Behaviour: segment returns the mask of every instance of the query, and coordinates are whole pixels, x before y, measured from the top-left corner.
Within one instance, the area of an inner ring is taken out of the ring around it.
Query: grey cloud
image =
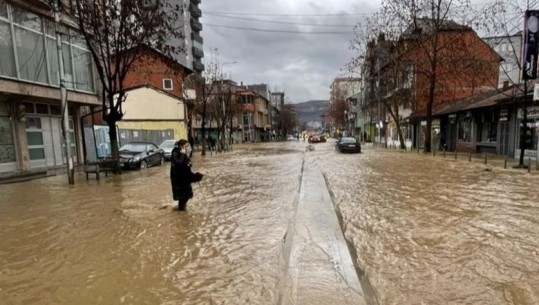
[[[375,11],[367,4],[352,0],[342,0],[337,3],[333,1],[307,0],[284,1],[274,0],[255,1],[249,0],[203,0],[201,7],[203,11],[202,23],[265,29],[296,31],[338,32],[349,31],[348,35],[304,35],[248,31],[205,26],[203,33],[206,55],[211,48],[218,48],[222,62],[238,61],[238,63],[223,66],[223,70],[238,82],[251,83],[266,83],[279,90],[284,90],[292,102],[301,102],[312,99],[329,99],[329,86],[333,78],[343,75],[342,67],[355,55],[349,48],[349,42],[352,37],[352,28],[323,27],[266,23],[219,17],[203,12],[238,12],[290,14],[362,13]],[[272,16],[256,16],[245,14],[237,17],[268,19],[287,22],[325,24],[356,24],[360,17],[354,18],[340,16],[291,18]]]

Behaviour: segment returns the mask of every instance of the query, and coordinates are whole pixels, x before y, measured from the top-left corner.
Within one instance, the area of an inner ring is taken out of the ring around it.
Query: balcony
[[[201,0],[191,0],[190,2],[193,4],[197,5],[201,3]]]
[[[193,46],[192,51],[194,57],[199,59],[204,57],[204,53],[203,50],[195,46]]]
[[[202,12],[200,8],[195,4],[191,3],[189,7],[189,11],[190,11],[192,17],[199,18],[202,16]]]
[[[196,33],[201,32],[203,28],[202,24],[197,20],[192,18],[191,19],[190,21],[191,25],[191,29]]]
[[[205,70],[205,66],[198,60],[194,60],[196,61],[193,61],[193,70],[196,72],[201,72]]]
[[[199,34],[195,33],[191,33],[191,38],[192,40],[201,44],[203,44],[203,39]]]

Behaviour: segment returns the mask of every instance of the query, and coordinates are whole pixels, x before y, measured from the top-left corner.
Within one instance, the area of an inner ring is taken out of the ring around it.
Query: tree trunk
[[[400,122],[398,121],[397,120],[396,126],[398,134],[400,145],[400,149],[406,149],[405,141],[402,133],[401,126]]]
[[[201,155],[204,156],[206,155],[206,135],[205,137],[206,132],[205,128],[206,122],[206,100],[204,100],[203,103],[202,121],[201,124],[201,136],[202,150]]]
[[[424,152],[426,153],[430,153],[431,151],[432,141],[431,137],[432,127],[432,114],[435,95],[435,83],[436,79],[437,78],[433,77],[430,79],[429,98],[427,105],[426,124],[425,137]]]
[[[107,124],[109,127],[110,147],[112,158],[114,160],[119,160],[120,158],[120,150],[118,146],[118,139],[116,131],[116,122],[112,120],[107,120]]]

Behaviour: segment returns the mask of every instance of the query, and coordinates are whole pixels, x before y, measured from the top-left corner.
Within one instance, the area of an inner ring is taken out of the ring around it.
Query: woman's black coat
[[[171,163],[170,176],[173,195],[173,200],[187,200],[193,198],[193,191],[191,185],[191,183],[200,181],[202,179],[202,175],[199,173],[193,173],[191,169],[191,162],[189,158],[186,154],[180,152],[179,148],[175,147],[171,154]]]

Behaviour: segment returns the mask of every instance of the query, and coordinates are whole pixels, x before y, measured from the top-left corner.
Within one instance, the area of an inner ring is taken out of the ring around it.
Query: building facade
[[[66,165],[66,150],[63,144],[61,130],[62,114],[59,85],[58,56],[55,27],[50,9],[40,1],[0,1],[0,174],[24,172],[31,170],[52,168]],[[83,39],[79,38],[75,29],[64,24],[59,28],[62,35],[65,80],[68,91],[69,131],[75,163],[83,160],[83,154],[80,118],[82,114],[88,111],[89,106],[99,106],[101,102],[96,93],[96,76],[93,66],[91,55]]]
[[[186,51],[180,54],[174,55],[174,59],[185,67],[197,73],[202,73],[205,68],[202,62],[204,56],[203,39],[201,33],[203,29],[200,19],[202,16],[202,12],[199,6],[202,0],[167,0],[173,5],[178,5],[184,8],[183,14],[178,21],[178,28],[182,28],[185,34],[185,38],[182,40],[173,41],[171,44],[182,48]]]
[[[486,42],[502,57],[503,61],[500,62],[498,88],[503,88],[504,85],[519,84],[521,77],[520,78],[521,71],[520,67],[521,63],[522,33],[520,32],[510,36],[501,36],[482,38]]]
[[[172,130],[171,139],[188,139],[187,123],[188,107],[183,88],[184,79],[193,72],[172,59],[146,46],[142,54],[132,66],[124,81],[124,87],[127,93],[126,99],[122,106],[124,113],[122,120],[116,123],[120,130],[154,131],[167,133]],[[139,138],[140,141],[150,141],[150,139]]]

